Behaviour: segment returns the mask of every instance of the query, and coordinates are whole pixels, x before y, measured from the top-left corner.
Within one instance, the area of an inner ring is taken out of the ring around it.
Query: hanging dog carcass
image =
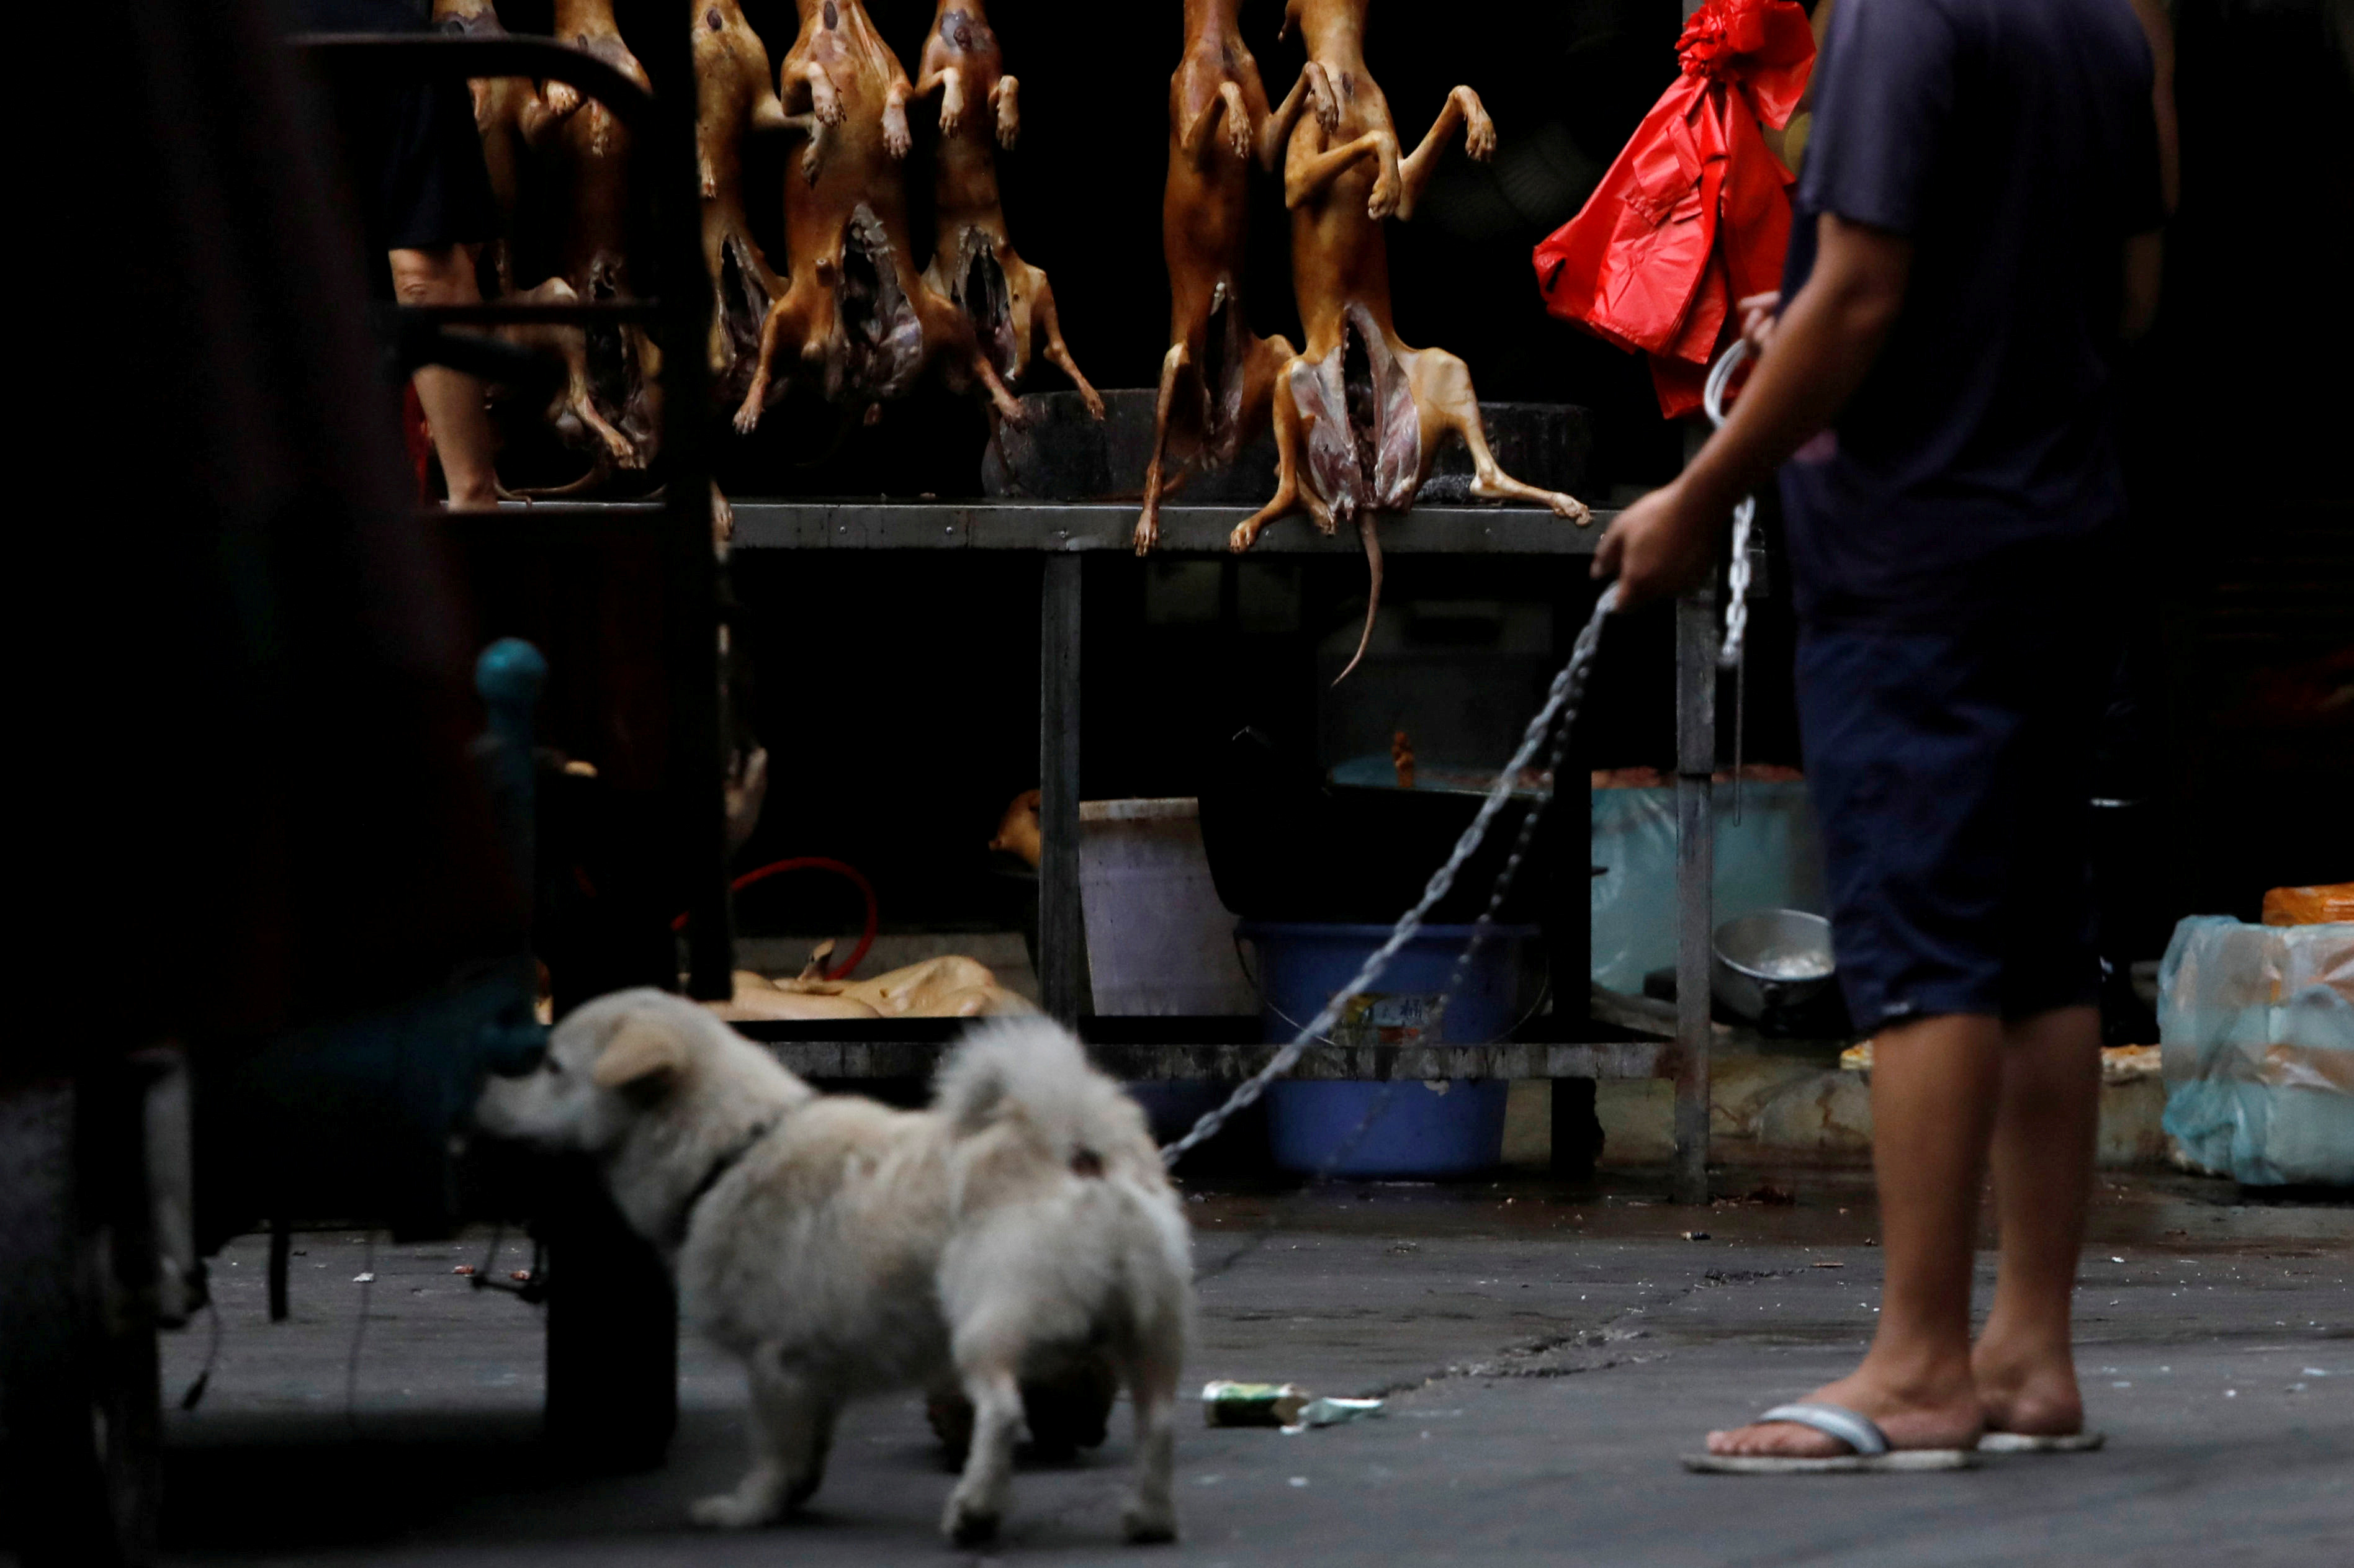
[[[695,7],[693,31],[697,97],[696,130],[703,254],[715,295],[708,358],[715,396],[732,407],[748,387],[758,356],[760,330],[770,305],[786,293],[784,281],[770,266],[750,230],[744,193],[745,155],[753,132],[786,129],[788,122],[773,84],[766,48],[734,0],[702,0]]]
[[[1474,469],[1469,493],[1479,500],[1531,502],[1583,524],[1591,514],[1578,500],[1505,475],[1489,450],[1469,372],[1458,358],[1438,348],[1409,348],[1393,325],[1384,218],[1410,218],[1447,143],[1460,127],[1469,156],[1482,162],[1492,156],[1496,132],[1476,92],[1458,85],[1419,147],[1405,156],[1385,100],[1362,55],[1369,0],[1288,0],[1287,25],[1299,27],[1312,62],[1322,69],[1336,103],[1332,124],[1310,116],[1292,127],[1284,169],[1286,204],[1291,209],[1293,283],[1306,338],[1305,350],[1282,368],[1274,402],[1278,450],[1278,490],[1267,506],[1234,529],[1232,547],[1246,550],[1267,523],[1302,507],[1326,534],[1354,521],[1368,553],[1371,586],[1364,634],[1342,677],[1363,658],[1378,608],[1382,571],[1374,514],[1410,509],[1443,440],[1451,433],[1466,442]]]
[[[734,419],[737,430],[749,433],[770,400],[797,372],[819,376],[826,398],[878,415],[881,401],[905,394],[932,360],[941,359],[952,381],[967,376],[979,382],[1000,414],[1020,425],[1021,413],[962,311],[924,281],[911,260],[902,164],[911,144],[906,109],[912,84],[857,0],[799,0],[800,33],[781,65],[779,92],[789,123],[806,133],[806,143],[786,174],[784,201],[790,280],[763,322],[756,369]]]
[[[1000,197],[994,149],[1013,147],[1020,129],[1018,79],[1004,72],[999,42],[979,0],[941,0],[920,63],[915,95],[941,94],[935,176],[937,240],[925,281],[961,307],[971,320],[981,348],[1009,387],[1021,385],[1040,338],[1046,356],[1069,376],[1094,418],[1104,418],[1103,400],[1080,371],[1066,344],[1046,272],[1021,259],[1010,242]]]
[[[1278,112],[1271,115],[1255,58],[1240,35],[1241,0],[1184,0],[1184,50],[1170,85],[1168,162],[1163,208],[1164,255],[1172,290],[1172,323],[1156,398],[1154,441],[1133,543],[1140,555],[1157,544],[1160,501],[1195,470],[1223,467],[1267,428],[1275,377],[1296,353],[1281,335],[1260,339],[1249,330],[1242,296],[1251,160],[1271,168],[1307,104],[1328,122],[1334,111],[1320,69],[1310,62]],[[1172,450],[1179,472],[1163,481]],[[1277,431],[1278,444],[1292,439],[1287,427]]]

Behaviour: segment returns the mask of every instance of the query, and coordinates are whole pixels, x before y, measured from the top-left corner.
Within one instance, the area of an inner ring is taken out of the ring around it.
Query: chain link
[[[1270,1083],[1290,1071],[1310,1045],[1331,1033],[1346,1005],[1375,983],[1395,954],[1417,935],[1430,912],[1451,890],[1456,874],[1477,850],[1524,771],[1559,720],[1560,733],[1551,754],[1556,772],[1586,685],[1605,620],[1617,606],[1617,593],[1615,583],[1601,593],[1592,614],[1576,637],[1570,658],[1553,682],[1545,703],[1529,723],[1518,749],[1502,770],[1446,863],[1433,874],[1420,900],[1400,917],[1387,940],[1369,957],[1351,981],[1257,1074],[1238,1086],[1225,1103],[1204,1115],[1185,1135],[1161,1150],[1168,1165],[1220,1131],[1230,1118],[1257,1100]],[[1473,934],[1474,947],[1484,936],[1533,837],[1535,821],[1553,793],[1553,782],[1543,783]],[[1436,1009],[1439,1015],[1470,960],[1471,948],[1467,946]]]
[[[1756,508],[1755,496],[1744,496],[1734,510],[1728,576],[1728,599],[1723,640],[1718,655],[1719,668],[1733,670],[1741,663],[1748,616],[1747,598],[1752,580],[1751,546]],[[1755,354],[1746,339],[1737,339],[1712,367],[1703,388],[1703,408],[1715,428],[1725,425],[1724,401],[1734,371]]]

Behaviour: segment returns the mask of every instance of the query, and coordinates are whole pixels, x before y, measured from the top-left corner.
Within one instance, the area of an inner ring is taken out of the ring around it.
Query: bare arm
[[[1614,523],[1597,548],[1593,576],[1618,576],[1622,609],[1671,595],[1706,578],[1715,531],[1737,502],[1836,416],[1871,369],[1905,301],[1913,249],[1910,239],[1825,214],[1818,219],[1819,252],[1811,276],[1787,310],[1727,423],[1714,433],[1675,482],[1638,501]]]
[[[2179,204],[2180,178],[2179,130],[2174,90],[2176,54],[2170,18],[2159,0],[2131,0],[2151,49],[2154,67],[2152,101],[2163,212],[2170,218]],[[2153,323],[2158,308],[2163,269],[2163,237],[2156,230],[2130,237],[2125,243],[2123,259],[2124,281],[2119,333],[2128,344],[2143,337]]]
[[[2144,337],[2153,324],[2158,305],[2163,274],[2163,240],[2158,230],[2129,237],[2123,249],[2124,279],[2121,316],[2118,325],[2120,338],[2128,344]]]
[[[2131,0],[2152,52],[2154,71],[2152,109],[2156,122],[2161,187],[2165,212],[2170,217],[2179,202],[2179,128],[2174,89],[2176,53],[2170,20],[2160,0]]]

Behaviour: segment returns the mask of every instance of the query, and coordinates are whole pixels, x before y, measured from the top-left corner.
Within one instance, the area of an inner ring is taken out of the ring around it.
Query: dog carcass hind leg
[[[1544,490],[1511,477],[1500,468],[1485,438],[1477,400],[1467,369],[1457,356],[1438,349],[1413,351],[1410,376],[1415,402],[1426,416],[1425,452],[1435,450],[1437,431],[1431,426],[1453,429],[1463,439],[1475,470],[1469,493],[1485,502],[1516,500],[1547,507],[1559,516],[1585,525],[1592,520],[1587,505],[1567,494]]]
[[[1246,551],[1267,524],[1307,504],[1320,529],[1329,535],[1334,529],[1331,512],[1302,488],[1298,479],[1301,418],[1288,387],[1288,371],[1277,376],[1272,390],[1272,414],[1278,454],[1278,489],[1267,505],[1235,527],[1228,539],[1231,551]]]
[[[1148,554],[1159,541],[1158,512],[1163,491],[1162,476],[1171,416],[1176,386],[1190,359],[1186,346],[1182,341],[1172,344],[1164,357],[1156,400],[1154,441],[1144,483],[1142,510],[1134,530],[1134,549],[1139,556]]]
[[[1025,263],[1034,294],[1032,310],[1035,330],[1043,336],[1044,355],[1071,379],[1093,418],[1099,422],[1106,418],[1106,408],[1100,395],[1077,366],[1059,329],[1059,320],[1050,282],[1043,270]]]

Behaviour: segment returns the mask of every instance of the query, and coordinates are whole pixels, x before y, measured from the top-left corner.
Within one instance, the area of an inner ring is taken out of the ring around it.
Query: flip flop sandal
[[[1977,1453],[1967,1449],[1894,1449],[1877,1425],[1856,1412],[1823,1403],[1778,1405],[1757,1417],[1757,1423],[1786,1422],[1808,1427],[1846,1443],[1853,1452],[1845,1455],[1814,1457],[1778,1456],[1698,1454],[1683,1457],[1684,1467],[1698,1473],[1791,1475],[1959,1470],[1978,1467]]]
[[[2058,1436],[2039,1436],[1996,1431],[1988,1431],[1981,1436],[1977,1446],[1978,1452],[1993,1454],[2041,1454],[2090,1452],[2100,1449],[2105,1442],[2105,1434],[2096,1431]]]

